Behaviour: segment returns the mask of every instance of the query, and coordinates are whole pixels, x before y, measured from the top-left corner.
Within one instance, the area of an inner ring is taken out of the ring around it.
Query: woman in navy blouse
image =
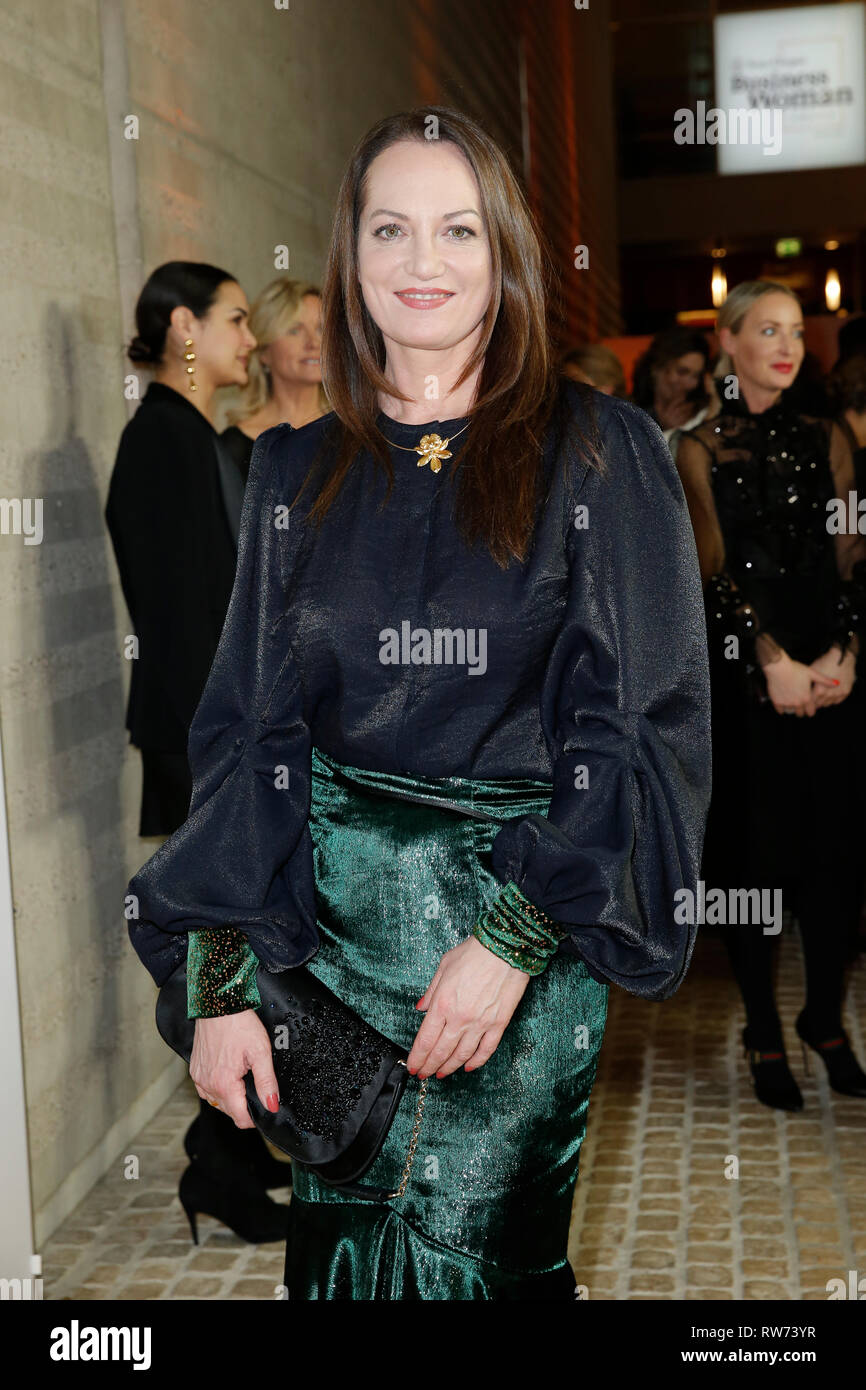
[[[670,996],[686,972],[695,931],[677,905],[695,892],[710,785],[709,702],[705,628],[695,545],[680,483],[658,427],[642,410],[557,377],[548,340],[542,253],[530,214],[503,154],[473,120],[442,107],[383,119],[353,152],[340,193],[323,295],[323,376],[334,411],[298,430],[281,424],[257,439],[244,501],[237,577],[222,638],[189,738],[194,787],[190,817],[129,884],[140,905],[130,938],[159,985],[185,960],[196,1035],[190,1070],[200,1094],[249,1128],[242,1076],[251,1069],[261,1103],[277,1109],[277,1086],[267,1034],[257,1015],[256,972],[305,964],[352,1008],[408,1050],[410,1072],[429,1081],[421,1147],[405,1195],[390,1204],[356,1201],[295,1163],[285,1282],[291,1299],[573,1299],[576,1284],[566,1254],[572,1197],[611,983],[648,999]],[[365,1181],[395,1187],[402,1169],[414,1111],[412,1086]]]

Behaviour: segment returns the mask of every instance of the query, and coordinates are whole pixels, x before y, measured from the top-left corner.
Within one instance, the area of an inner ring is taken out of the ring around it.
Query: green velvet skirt
[[[494,1055],[478,1070],[430,1078],[414,1165],[403,1198],[379,1202],[348,1197],[294,1161],[285,1277],[289,1299],[364,1300],[574,1300],[576,1280],[565,1255],[578,1162],[606,1016],[608,987],[592,979],[579,957],[559,952],[540,975],[531,978]],[[550,785],[524,780],[431,779],[368,771],[343,765],[314,748],[310,828],[313,841],[320,948],[306,967],[357,1012],[408,1051],[425,1015],[415,1009],[445,951],[462,942],[503,887],[490,870],[489,848],[503,818],[549,811]],[[395,1190],[399,1185],[412,1132],[419,1081],[411,1077],[383,1148],[361,1181]]]

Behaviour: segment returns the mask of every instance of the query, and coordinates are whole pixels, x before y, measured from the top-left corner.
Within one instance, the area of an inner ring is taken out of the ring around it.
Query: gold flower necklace
[[[470,421],[453,435],[443,440],[437,433],[424,435],[417,446],[401,446],[389,440],[384,436],[389,444],[404,451],[417,453],[420,457],[418,461],[418,467],[422,467],[429,463],[431,472],[438,473],[441,469],[442,461],[453,456],[447,449],[452,439],[457,437],[467,429]]]

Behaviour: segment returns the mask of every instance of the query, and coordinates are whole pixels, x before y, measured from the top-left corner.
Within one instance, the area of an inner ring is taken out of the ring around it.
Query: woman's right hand
[[[193,1048],[190,1060],[190,1075],[201,1098],[217,1105],[233,1119],[238,1128],[247,1129],[255,1127],[248,1110],[243,1076],[252,1069],[256,1092],[263,1106],[275,1114],[279,1107],[279,1094],[268,1033],[254,1010],[248,1010],[217,1017],[196,1019]]]
[[[786,653],[779,658],[763,667],[768,693],[775,710],[781,714],[793,713],[799,717],[812,717],[816,712],[816,687],[836,688],[832,678],[823,675],[814,669],[790,658]]]

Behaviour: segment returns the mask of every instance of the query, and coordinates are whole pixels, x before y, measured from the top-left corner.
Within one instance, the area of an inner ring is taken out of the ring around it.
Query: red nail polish
[[[272,1093],[267,1098],[267,1109],[272,1113],[276,1113],[279,1109],[279,1097],[277,1093]]]

